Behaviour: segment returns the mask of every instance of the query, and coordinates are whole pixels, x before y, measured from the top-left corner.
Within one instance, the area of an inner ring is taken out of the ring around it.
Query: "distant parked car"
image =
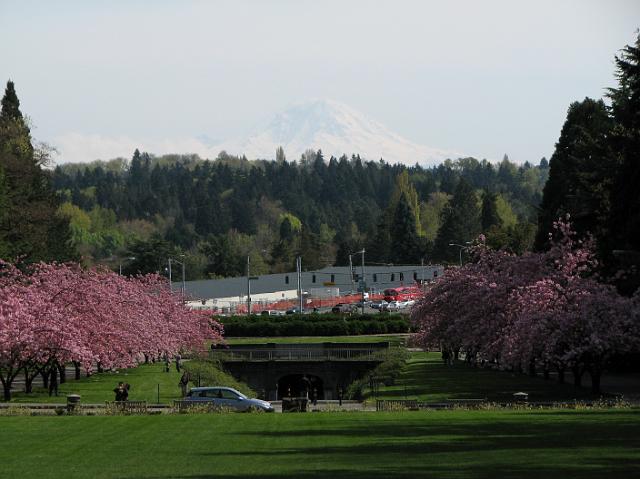
[[[396,301],[391,301],[385,304],[386,305],[381,306],[380,311],[398,311],[401,307],[401,306],[400,302]]]
[[[350,313],[355,312],[356,308],[355,304],[339,303],[332,307],[331,311],[336,314],[343,313]]]
[[[286,314],[300,314],[301,311],[300,310],[297,306],[286,311]]]
[[[257,399],[253,399],[249,398],[235,389],[228,387],[197,387],[191,389],[185,398],[186,401],[208,404],[212,403],[216,406],[223,408],[227,408],[239,411],[260,410],[268,412],[273,412],[274,408],[269,402]]]
[[[283,312],[275,310],[265,310],[260,313],[260,314],[264,316],[278,316],[283,314]]]
[[[371,303],[370,306],[373,309],[377,309],[379,310],[384,307],[387,303],[386,301],[382,300],[380,301],[376,301]]]

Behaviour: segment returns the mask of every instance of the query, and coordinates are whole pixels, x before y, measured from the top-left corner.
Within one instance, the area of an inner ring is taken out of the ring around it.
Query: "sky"
[[[14,80],[23,113],[31,117],[33,137],[59,148],[58,163],[131,156],[135,146],[157,154],[194,152],[203,141],[212,144],[241,136],[287,106],[311,98],[328,98],[344,103],[415,143],[494,160],[506,154],[516,162],[536,162],[552,154],[570,103],[587,97],[602,98],[607,87],[615,86],[614,56],[626,45],[634,42],[640,22],[640,0],[434,1],[286,0],[186,1],[0,1],[0,81]]]

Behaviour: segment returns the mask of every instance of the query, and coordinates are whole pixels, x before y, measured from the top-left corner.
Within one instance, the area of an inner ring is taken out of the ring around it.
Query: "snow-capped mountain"
[[[390,163],[421,164],[432,164],[439,163],[447,158],[456,158],[463,155],[456,152],[432,148],[414,143],[391,131],[379,123],[348,106],[331,100],[315,100],[294,105],[276,115],[265,126],[258,128],[247,138],[226,142],[217,147],[231,154],[244,155],[250,159],[274,159],[277,146],[282,146],[289,160],[299,159],[301,154],[309,149],[317,150],[321,149],[325,157],[358,154],[364,159],[377,161],[381,158]]]

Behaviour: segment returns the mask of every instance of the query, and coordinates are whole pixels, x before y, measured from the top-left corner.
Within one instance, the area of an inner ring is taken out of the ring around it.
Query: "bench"
[[[306,412],[309,401],[307,397],[282,397],[282,412]]]
[[[212,402],[203,401],[185,400],[173,400],[173,411],[179,413],[183,412],[187,412],[190,410],[198,410],[198,412],[217,412],[225,409],[221,407]]]
[[[145,414],[148,412],[147,403],[146,401],[107,401],[105,402],[107,414]]]
[[[419,408],[417,400],[376,400],[376,411],[388,411],[411,410],[418,410]]]

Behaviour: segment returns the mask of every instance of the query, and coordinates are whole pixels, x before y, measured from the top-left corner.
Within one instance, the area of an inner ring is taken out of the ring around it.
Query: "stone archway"
[[[324,382],[322,378],[318,376],[309,374],[301,374],[290,374],[283,376],[278,380],[277,397],[278,400],[288,396],[295,397],[300,397],[307,396],[311,399],[313,390],[315,389],[317,399],[324,399]]]

